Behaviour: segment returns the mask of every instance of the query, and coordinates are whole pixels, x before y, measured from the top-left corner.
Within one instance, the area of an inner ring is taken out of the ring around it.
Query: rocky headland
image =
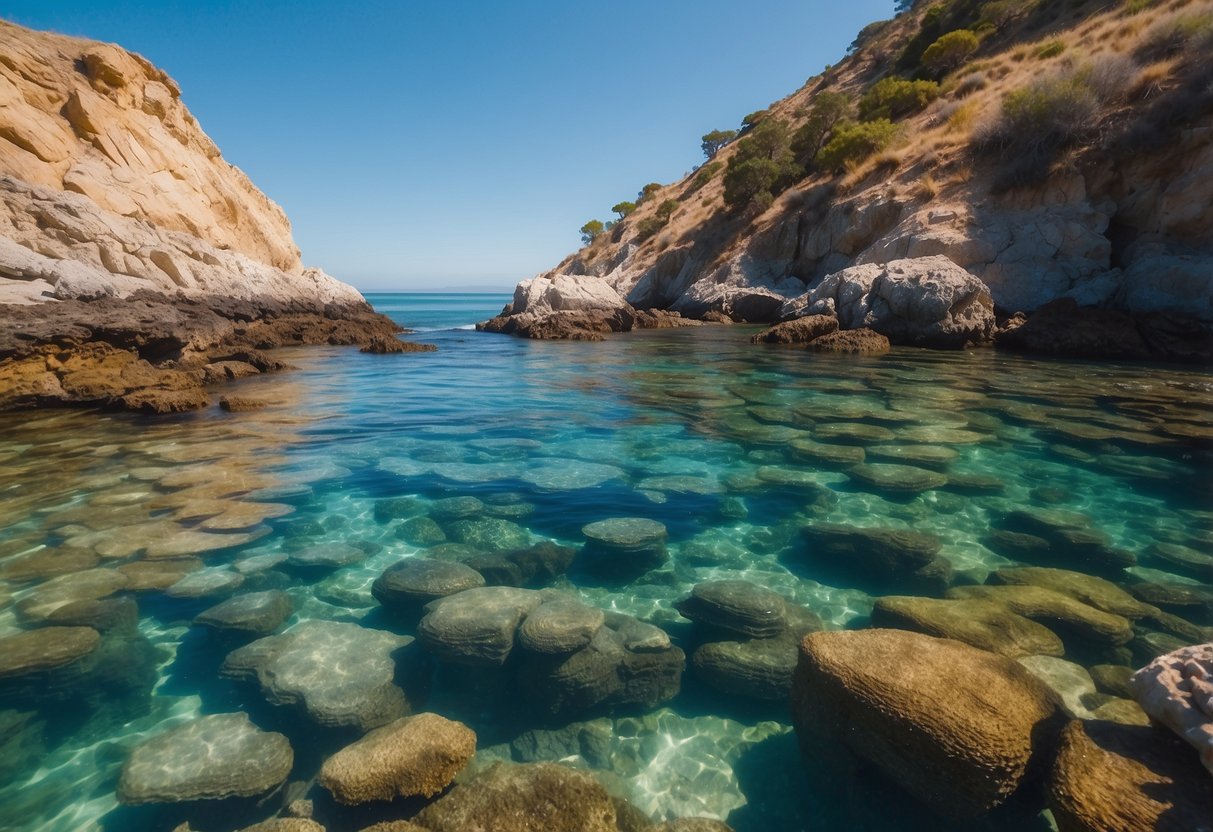
[[[985,3],[964,1],[941,4],[916,3],[893,19],[872,24],[861,31],[847,57],[786,98],[746,117],[740,129],[703,137],[707,161],[674,184],[645,186],[635,203],[619,203],[614,225],[587,224],[587,245],[549,271],[521,284],[512,304],[482,328],[534,337],[579,337],[646,326],[653,316],[772,324],[810,314],[833,314],[842,330],[867,327],[899,344],[945,347],[994,342],[1009,349],[1060,355],[1205,362],[1213,356],[1213,214],[1213,98],[1208,60],[1211,4]],[[534,304],[556,293],[561,303]]]
[[[113,45],[29,30],[0,20],[0,409],[51,404],[98,404],[156,413],[196,409],[211,402],[209,386],[224,380],[285,367],[260,351],[296,344],[368,344],[395,339],[398,327],[372,310],[356,289],[302,263],[284,212],[223,157],[184,104],[175,81],[143,58]]]

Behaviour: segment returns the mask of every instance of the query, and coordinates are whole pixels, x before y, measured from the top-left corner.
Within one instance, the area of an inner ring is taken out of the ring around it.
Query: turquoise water
[[[806,559],[800,528],[816,523],[909,529],[938,536],[954,585],[981,584],[1015,560],[986,546],[999,519],[1015,509],[1052,510],[1099,534],[1100,552],[1131,553],[1136,566],[1097,570],[1126,587],[1161,586],[1187,599],[1176,609],[1198,627],[1212,624],[1204,561],[1213,551],[1213,512],[1209,511],[1213,376],[1191,369],[1035,360],[985,350],[951,353],[905,350],[874,358],[844,358],[748,344],[751,327],[714,327],[637,333],[595,344],[527,341],[462,329],[499,311],[508,296],[379,296],[371,301],[439,351],[395,356],[364,355],[349,347],[282,351],[296,372],[239,381],[223,390],[268,402],[263,410],[232,414],[216,409],[157,421],[116,414],[45,411],[0,419],[0,638],[25,631],[66,599],[83,597],[81,573],[97,586],[122,569],[128,584],[110,590],[138,603],[137,633],[106,637],[116,656],[104,683],[31,692],[0,684],[0,828],[16,830],[172,830],[178,815],[118,807],[114,792],[123,761],[135,743],[200,714],[246,710],[260,726],[286,733],[297,750],[293,780],[307,781],[341,740],[217,673],[231,643],[221,643],[191,623],[196,614],[232,593],[281,588],[293,601],[292,624],[320,618],[412,634],[412,625],[386,616],[370,592],[373,580],[392,564],[421,555],[458,560],[547,540],[580,549],[585,524],[611,518],[645,518],[665,524],[668,559],[646,571],[607,578],[576,568],[551,582],[594,606],[638,617],[690,649],[698,637],[672,605],[702,581],[736,577],[763,585],[817,614],[827,628],[864,626],[878,594],[923,592]],[[478,732],[478,758],[558,759],[595,768],[653,819],[702,814],[727,820],[738,830],[939,827],[877,777],[862,774],[849,803],[825,788],[826,774],[803,763],[784,705],[719,694],[687,672],[679,695],[657,705],[540,719],[515,712],[498,676],[443,667],[425,708],[464,720]],[[243,584],[199,599],[172,597],[145,577],[149,562],[164,572],[228,576],[239,562]],[[1144,623],[1126,648],[1067,654],[1079,663],[1140,663],[1175,634]],[[355,563],[326,570],[293,568],[281,557],[341,544],[359,547]],[[913,460],[913,469],[875,469],[883,485],[832,458],[865,448],[868,463]],[[413,518],[430,518],[443,541],[418,539]],[[990,828],[1036,828],[1036,821],[1011,814]],[[242,808],[244,826],[275,811],[272,804]],[[215,814],[206,831],[243,825]],[[386,501],[402,498],[407,507],[385,512]],[[599,736],[592,752],[574,738]]]

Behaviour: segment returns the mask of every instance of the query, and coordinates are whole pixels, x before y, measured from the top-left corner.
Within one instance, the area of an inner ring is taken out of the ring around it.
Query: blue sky
[[[673,181],[700,161],[699,137],[710,129],[736,126],[742,116],[792,92],[828,63],[837,61],[863,24],[892,15],[893,0],[852,0],[844,3],[803,0],[623,0],[599,5],[541,0],[490,3],[459,0],[193,2],[178,0],[4,0],[0,14],[25,25],[119,43],[148,57],[180,82],[184,100],[227,157],[286,209],[305,260],[367,291],[513,286],[517,280],[549,268],[580,244],[577,230],[588,218],[610,219],[610,206],[635,194],[646,181]]]

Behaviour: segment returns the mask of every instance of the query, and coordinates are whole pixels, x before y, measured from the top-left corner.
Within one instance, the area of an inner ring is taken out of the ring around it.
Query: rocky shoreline
[[[301,345],[366,345],[387,340],[401,344],[401,351],[425,347],[397,340],[401,328],[366,305],[332,304],[317,312],[299,304],[172,297],[145,290],[123,299],[73,300],[29,306],[0,305],[0,411],[45,406],[98,406],[158,414],[182,412],[209,406],[214,386],[230,380],[286,369],[288,365],[265,354],[264,350]]]
[[[932,256],[850,267],[824,277],[811,291],[784,298],[764,290],[737,290],[723,309],[710,309],[694,319],[669,309],[636,308],[601,278],[587,275],[545,275],[521,282],[501,314],[476,326],[478,330],[541,339],[602,340],[605,335],[635,330],[699,325],[703,323],[765,323],[774,325],[751,339],[754,343],[810,345],[818,350],[854,353],[880,353],[895,345],[948,349],[988,346],[1032,354],[1074,358],[1109,359],[1208,364],[1213,362],[1213,330],[1199,319],[1174,312],[1132,313],[1115,309],[1079,306],[1073,298],[1060,298],[1028,314],[997,309],[985,283],[944,256]]]

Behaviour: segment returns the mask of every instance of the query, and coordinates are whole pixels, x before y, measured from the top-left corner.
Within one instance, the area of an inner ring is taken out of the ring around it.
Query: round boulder
[[[547,599],[528,615],[518,631],[518,640],[523,647],[534,652],[549,654],[565,654],[574,652],[587,646],[595,634],[604,624],[605,616],[602,610],[587,605],[574,598],[555,597]]]
[[[282,590],[270,590],[262,592],[248,593],[231,598],[204,611],[195,618],[194,623],[216,631],[264,636],[276,631],[292,614],[293,606],[290,597]]]
[[[694,586],[690,597],[674,605],[681,615],[700,624],[753,638],[768,638],[780,634],[787,628],[786,603],[778,594],[748,581],[736,580],[726,580],[700,583]]]
[[[485,581],[482,575],[472,568],[461,563],[423,558],[410,558],[401,561],[386,569],[372,584],[372,595],[385,607],[406,612],[415,612],[429,602],[467,590],[484,586]]]
[[[422,645],[437,658],[454,663],[481,666],[499,666],[503,664],[514,646],[515,634],[522,620],[539,605],[542,599],[539,592],[509,587],[482,587],[464,591],[435,601],[427,606],[427,612],[419,624],[418,633]]]

